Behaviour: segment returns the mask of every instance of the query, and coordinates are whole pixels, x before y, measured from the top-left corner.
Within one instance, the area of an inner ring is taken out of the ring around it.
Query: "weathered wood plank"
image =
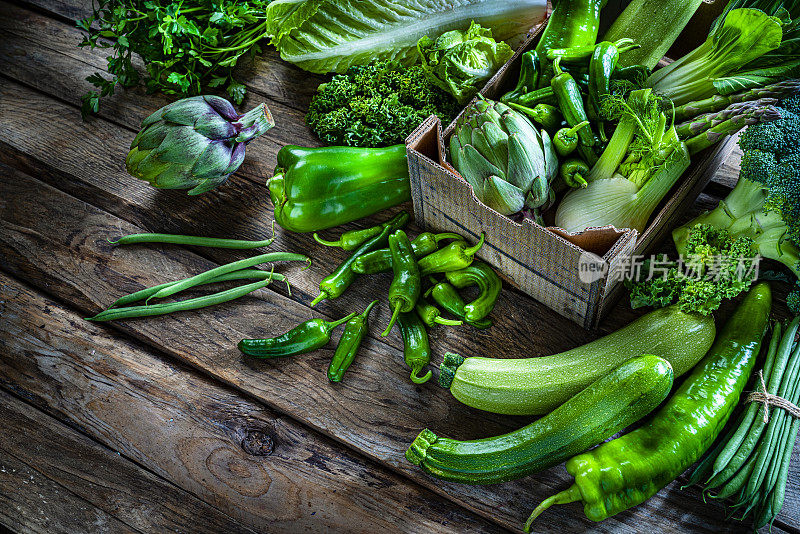
[[[270,314],[270,294],[231,305],[157,320],[143,320],[114,325],[155,346],[194,365],[313,426],[397,470],[508,527],[518,527],[526,509],[568,481],[562,468],[556,468],[519,482],[481,488],[443,484],[425,477],[406,463],[401,454],[416,432],[426,425],[452,437],[481,437],[521,423],[516,419],[493,416],[464,408],[436,387],[413,388],[406,382],[405,371],[395,367],[378,368],[388,356],[374,354],[370,340],[355,366],[350,380],[333,389],[325,383],[324,369],[329,350],[290,361],[255,363],[243,361],[231,346],[242,334],[259,331],[264,316],[277,323],[294,321],[290,307]],[[141,249],[130,255],[123,249],[111,252],[105,238],[113,231],[132,228],[121,221],[39,183],[15,172],[0,190],[7,201],[0,216],[0,262],[3,267],[85,311],[95,308],[118,276],[135,276],[154,284],[158,270],[180,276],[189,264],[199,267],[204,261],[188,253]],[[578,520],[588,528],[617,528],[624,533],[651,516],[666,521],[684,521],[691,529],[734,529],[722,521],[721,510],[712,504],[696,504],[698,513],[685,518],[681,505],[687,494],[676,495],[673,488],[636,509],[596,526],[574,516],[575,511],[549,516],[555,529],[569,529]],[[48,231],[57,220],[62,232]]]
[[[4,450],[0,446],[0,534],[46,534],[76,532],[99,533],[140,533],[62,486]],[[0,403],[0,412],[5,416],[7,412]],[[6,394],[0,392],[0,397]]]
[[[80,316],[0,272],[0,386],[8,389],[170,482],[166,483],[119,456],[55,421],[31,421],[33,416],[12,417],[7,438],[0,440],[0,457],[6,448],[58,482],[142,531],[219,532],[259,532],[268,524],[271,532],[297,532],[322,529],[337,532],[395,531],[407,523],[436,532],[501,532],[495,526],[309,430],[212,382],[184,366],[176,365],[102,327],[83,321]],[[0,413],[15,415],[18,410],[5,394],[0,394]]]
[[[165,481],[43,412],[0,390],[0,412],[3,422],[3,438],[0,442],[0,463],[3,482],[0,486],[0,499],[16,494],[14,506],[0,504],[0,510],[11,510],[16,506],[39,510],[39,514],[19,513],[21,531],[37,528],[42,520],[48,522],[43,532],[115,532],[121,529],[140,532],[167,531],[186,534],[228,532],[245,534],[254,532],[187,492]],[[0,275],[0,296],[3,312],[16,315],[15,305],[30,304],[32,295],[3,275]],[[16,330],[31,328],[40,335],[49,337],[51,314],[46,312],[41,306],[35,322],[46,322],[45,328],[39,330],[38,325],[4,323]],[[0,342],[4,349],[3,359],[7,361],[15,357],[25,359],[32,347],[16,347]],[[40,343],[38,357],[43,365],[53,369],[59,364],[52,355],[59,350],[50,346],[50,353]],[[86,390],[71,395],[88,397],[109,385],[88,381]],[[78,504],[66,505],[65,499],[76,499]],[[39,303],[48,306],[48,312],[53,312],[53,308],[40,299]],[[69,392],[61,388],[60,394],[66,396]],[[98,402],[109,402],[108,398],[101,397]],[[4,466],[8,461],[18,467]],[[79,372],[87,372],[86,368],[73,370]],[[27,336],[21,331],[20,340]],[[1,335],[7,339],[7,330]]]

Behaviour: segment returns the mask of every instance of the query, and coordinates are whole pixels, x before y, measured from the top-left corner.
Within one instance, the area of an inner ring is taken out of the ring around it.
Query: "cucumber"
[[[672,366],[676,377],[690,370],[706,353],[713,343],[716,331],[712,317],[685,313],[673,306],[650,312],[617,331],[580,347],[551,356],[517,359],[503,359],[476,357],[465,358],[449,353],[440,368],[439,382],[442,387],[449,388],[454,397],[468,406],[495,413],[513,415],[536,415],[548,413],[587,386],[631,358],[643,354],[653,354],[667,359]]]
[[[471,484],[489,484],[514,480],[557,464],[605,440],[654,410],[668,395],[673,383],[673,371],[668,361],[656,356],[646,355],[632,359],[593,383],[546,416],[516,431],[501,436],[471,441],[460,441],[438,437],[428,429],[422,431],[406,452],[406,458],[429,474],[441,479]]]

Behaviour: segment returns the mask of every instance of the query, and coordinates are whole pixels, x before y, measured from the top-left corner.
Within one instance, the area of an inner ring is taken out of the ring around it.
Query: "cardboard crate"
[[[430,116],[406,140],[415,220],[422,228],[438,231],[455,231],[476,240],[483,231],[487,241],[478,256],[495,267],[506,281],[566,317],[587,328],[594,328],[616,301],[622,286],[619,275],[635,256],[646,255],[669,234],[682,214],[694,201],[733,150],[735,142],[730,138],[694,157],[692,164],[653,214],[649,225],[640,236],[636,230],[607,227],[592,229],[572,235],[556,227],[543,227],[528,219],[518,223],[494,211],[477,200],[470,187],[446,161],[446,142],[454,127],[455,120],[443,131],[438,117]],[[538,42],[540,26],[480,92],[485,98],[496,99],[516,85],[519,69],[518,58]],[[685,32],[708,32],[707,17],[703,17],[704,29],[690,23]]]

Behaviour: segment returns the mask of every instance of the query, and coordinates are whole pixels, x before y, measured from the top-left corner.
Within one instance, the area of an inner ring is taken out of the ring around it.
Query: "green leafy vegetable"
[[[413,2],[342,0],[276,0],[267,7],[267,30],[273,37],[272,41],[283,59],[315,73],[344,72],[351,66],[368,64],[375,60],[394,60],[409,66],[418,60],[417,42],[424,36],[437,36],[449,30],[466,30],[472,20],[492,30],[496,39],[518,44],[529,29],[544,19],[546,0],[420,0]]]
[[[426,118],[433,113],[448,123],[456,113],[456,103],[451,96],[432,84],[420,66],[405,67],[389,61],[382,61],[366,66],[353,66],[344,74],[334,76],[330,82],[321,84],[309,107],[305,121],[324,142],[335,145],[379,147],[402,143],[409,134]]]
[[[417,46],[422,60],[422,66],[433,83],[453,95],[461,105],[466,104],[478,91],[483,84],[507,61],[512,57],[513,51],[507,44],[495,41],[492,37],[492,31],[479,25],[473,21],[467,31],[455,30],[446,32],[434,40],[426,36],[420,39]]]
[[[92,48],[110,48],[113,54],[107,58],[110,80],[97,72],[86,79],[99,89],[83,96],[83,116],[98,111],[101,97],[113,94],[117,85],[131,87],[143,82],[148,90],[186,96],[200,94],[204,88],[224,87],[229,96],[238,104],[242,102],[246,87],[234,79],[232,70],[243,56],[251,56],[261,51],[259,41],[266,36],[265,10],[269,0],[119,0],[96,0],[92,15],[77,22],[77,27],[84,31],[84,38],[80,45]],[[144,63],[145,73],[143,81],[133,64],[134,55],[140,56]]]
[[[679,106],[695,100],[701,100],[717,94],[727,95],[795,77],[800,73],[800,7],[794,2],[752,0],[734,1],[713,27],[706,41],[692,52],[665,68],[655,72],[648,81],[648,85],[661,94],[670,98]]]
[[[684,312],[695,312],[707,315],[719,308],[723,300],[732,298],[747,290],[755,279],[753,240],[744,236],[731,237],[727,231],[701,224],[693,227],[688,238],[682,264],[664,261],[657,267],[651,263],[642,274],[645,279],[625,282],[630,291],[631,308],[650,306],[658,308],[677,303]]]

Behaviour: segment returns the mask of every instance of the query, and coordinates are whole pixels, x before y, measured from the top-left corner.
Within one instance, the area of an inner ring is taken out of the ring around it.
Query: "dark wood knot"
[[[257,456],[269,456],[274,450],[274,442],[271,436],[261,431],[255,430],[248,430],[242,440],[241,444],[243,449],[247,454]]]

